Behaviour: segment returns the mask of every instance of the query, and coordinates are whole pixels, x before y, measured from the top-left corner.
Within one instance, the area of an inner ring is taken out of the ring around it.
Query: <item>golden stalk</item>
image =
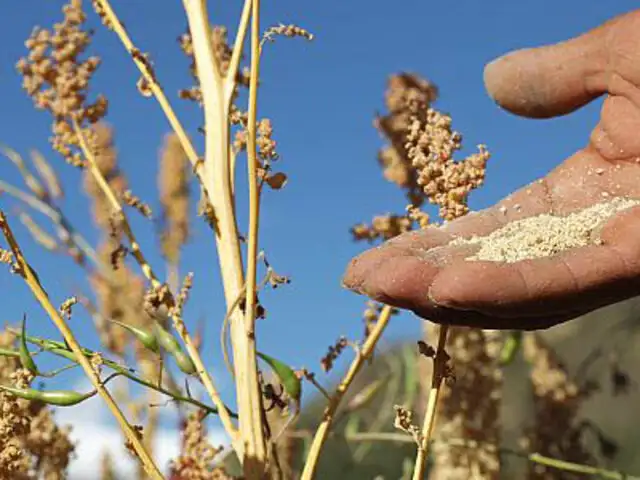
[[[352,362],[345,376],[340,383],[331,398],[323,413],[323,419],[316,431],[306,459],[303,471],[301,476],[301,480],[313,480],[321,451],[329,434],[331,426],[340,403],[357,374],[368,358],[372,355],[376,345],[389,322],[392,311],[392,307],[386,306],[382,310],[376,324],[367,338],[364,344]]]
[[[205,367],[200,354],[187,330],[183,320],[179,315],[172,315],[173,324],[177,332],[183,341],[189,355],[196,367],[199,376],[207,392],[218,410],[218,414],[225,430],[230,437],[235,450],[238,440],[238,432],[225,405],[216,389],[211,377]]]
[[[424,473],[432,431],[435,424],[436,410],[441,389],[441,385],[445,375],[445,370],[447,363],[447,358],[445,350],[446,340],[448,332],[448,325],[441,325],[439,333],[438,344],[434,361],[434,365],[432,377],[432,383],[429,395],[421,432],[421,438],[418,446],[416,459],[413,474],[413,480],[422,480],[424,477]]]
[[[256,342],[255,331],[256,309],[256,286],[260,200],[257,170],[258,163],[257,154],[257,100],[260,58],[259,44],[260,40],[260,0],[252,0],[251,52],[251,62],[250,85],[249,90],[247,151],[249,196],[249,222],[247,244],[247,267],[245,280],[246,284],[246,294],[245,319],[244,324],[247,341],[246,370],[248,378],[258,378],[258,370],[256,360]],[[254,455],[258,458],[258,462],[250,462],[248,466],[254,471],[248,471],[245,461],[245,475],[257,478],[261,478],[265,468],[262,461],[266,454],[266,445],[263,433],[263,408],[260,394],[250,396],[251,408],[249,412],[252,416],[247,423],[251,425],[254,441]],[[257,436],[256,428],[260,432]]]
[[[255,333],[256,284],[259,222],[260,202],[257,172],[258,161],[257,156],[257,98],[260,54],[259,49],[260,36],[259,25],[259,10],[260,0],[253,0],[253,5],[251,41],[251,70],[249,94],[247,137],[247,149],[249,196],[249,223],[247,243],[247,270],[246,277],[247,289],[246,304],[245,311],[248,334],[251,338]]]
[[[158,288],[162,285],[143,255],[118,199],[115,193],[98,168],[96,160],[87,143],[86,139],[77,123],[74,120],[74,127],[79,140],[80,146],[87,160],[91,172],[110,203],[114,213],[120,215],[124,232],[129,240],[132,253],[138,262],[144,274],[154,288]],[[202,359],[191,338],[181,318],[173,316],[174,325],[178,333],[186,345],[188,353],[198,370],[199,375],[212,401],[218,409],[223,426],[234,443],[236,442],[237,432],[222,400],[213,384],[212,380],[204,366]]]
[[[111,28],[120,39],[123,45],[132,58],[161,107],[172,128],[175,132],[181,143],[184,150],[193,166],[195,172],[202,181],[201,163],[195,149],[182,125],[178,119],[158,81],[146,62],[136,54],[139,50],[135,46],[129,36],[124,27],[115,13],[108,0],[95,0],[97,4],[103,9],[105,17]]]
[[[142,252],[125,214],[121,204],[116,195],[99,168],[95,156],[89,146],[85,136],[77,122],[73,120],[74,130],[78,138],[80,147],[88,163],[89,170],[107,199],[111,206],[112,213],[121,223],[123,230],[129,241],[129,246],[132,254],[138,263],[144,275],[150,282],[153,288],[159,288],[161,284]]]
[[[108,408],[114,416],[143,465],[148,475],[154,479],[162,480],[163,476],[144,446],[141,438],[129,423],[113,398],[100,379],[98,374],[82,351],[71,330],[56,308],[51,302],[46,292],[40,282],[35,272],[28,263],[21,250],[7,222],[6,216],[0,210],[0,227],[13,253],[21,275],[36,298],[42,306],[62,335],[95,389],[105,402]]]
[[[252,10],[252,0],[246,0],[244,4],[234,44],[230,61],[225,80],[224,93],[225,101],[228,109],[236,84],[236,78],[238,71],[244,43]]]

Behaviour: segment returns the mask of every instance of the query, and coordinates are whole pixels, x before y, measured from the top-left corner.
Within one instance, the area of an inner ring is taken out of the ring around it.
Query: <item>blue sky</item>
[[[600,101],[569,116],[545,121],[520,119],[499,109],[485,93],[481,75],[484,64],[509,50],[555,42],[574,36],[636,6],[631,0],[613,2],[566,0],[528,2],[459,0],[455,2],[406,1],[393,3],[382,1],[313,2],[282,0],[264,3],[263,26],[294,22],[316,34],[313,42],[281,39],[265,48],[260,95],[260,115],[272,118],[281,157],[279,166],[291,179],[284,190],[265,194],[260,244],[278,272],[292,276],[293,284],[263,295],[269,318],[259,324],[259,348],[297,367],[304,365],[319,371],[318,359],[340,334],[360,338],[363,299],[340,288],[340,277],[350,258],[366,246],[350,242],[349,226],[379,213],[402,211],[405,203],[398,189],[384,181],[374,158],[383,141],[372,126],[374,112],[382,110],[387,76],[400,70],[419,73],[437,84],[441,91],[436,107],[451,114],[469,149],[484,142],[492,153],[485,186],[471,196],[472,208],[483,208],[551,169],[555,164],[586,143],[590,129],[596,124]],[[60,1],[24,0],[0,18],[3,46],[0,50],[0,90],[3,94],[0,141],[25,154],[35,146],[59,167],[66,189],[65,210],[88,238],[96,240],[77,173],[54,154],[48,145],[50,117],[33,109],[13,65],[25,51],[23,43],[34,24],[47,26],[60,18]],[[105,94],[111,102],[107,120],[114,126],[121,168],[126,172],[134,192],[157,208],[156,183],[158,148],[169,127],[154,99],[142,99],[135,88],[138,73],[114,34],[98,27],[92,50],[103,58],[92,92]],[[179,1],[135,0],[113,3],[140,49],[151,53],[158,76],[179,115],[196,138],[195,128],[201,123],[201,112],[194,105],[178,100],[174,92],[190,84],[186,61],[175,40],[185,30],[186,21]],[[195,271],[196,287],[187,311],[192,321],[206,317],[207,356],[216,372],[222,372],[217,333],[224,311],[212,239],[207,229],[199,225],[185,251],[182,272]],[[66,258],[53,256],[36,247],[14,218],[13,224],[21,242],[56,304],[83,282],[81,272]],[[0,321],[16,321],[25,310],[29,315],[31,330],[43,335],[56,335],[19,278],[2,271],[0,279],[3,306]],[[419,338],[421,322],[409,314],[394,318],[386,340]],[[242,2],[211,2],[212,23],[229,25],[232,31]],[[163,271],[150,224],[136,219],[134,224],[156,270]],[[71,323],[83,342],[95,347],[89,318],[79,308]],[[10,163],[0,163],[0,178],[22,185]],[[229,395],[229,380],[221,373],[216,380]],[[3,195],[0,206],[11,214],[13,204]],[[69,375],[65,381],[78,381],[78,373]]]

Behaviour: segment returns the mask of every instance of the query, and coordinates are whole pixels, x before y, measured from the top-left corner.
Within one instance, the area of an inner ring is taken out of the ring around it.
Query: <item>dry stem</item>
[[[57,327],[97,392],[104,400],[107,406],[118,422],[125,435],[143,464],[147,473],[151,478],[161,480],[163,476],[144,446],[141,438],[129,423],[108,390],[104,387],[98,374],[84,354],[71,330],[56,308],[51,302],[46,292],[42,286],[35,272],[27,262],[9,226],[4,213],[0,211],[0,228],[10,246],[22,276],[34,295]]]
[[[247,291],[245,312],[246,318],[247,332],[250,337],[255,335],[256,281],[258,242],[258,236],[260,203],[257,170],[258,163],[257,156],[257,98],[260,54],[259,47],[260,40],[259,17],[260,0],[253,0],[253,5],[251,37],[251,70],[249,96],[247,149],[249,196],[249,228],[247,242],[247,270],[246,277]]]
[[[225,296],[228,306],[232,305],[245,285],[233,197],[230,162],[229,127],[228,119],[229,107],[225,86],[236,80],[232,77],[222,78],[210,41],[209,19],[205,0],[184,0],[184,6],[187,14],[203,101],[206,128],[204,174],[204,184],[209,200],[215,211],[217,223],[216,240]],[[266,451],[261,412],[262,405],[257,375],[255,339],[247,337],[247,330],[242,312],[236,311],[231,316],[230,320],[234,359],[241,437],[245,443],[246,452],[238,451],[238,457],[243,460],[245,475],[248,479],[259,478],[263,475]],[[236,75],[230,70],[227,75]]]
[[[218,410],[218,414],[225,430],[230,437],[235,450],[239,439],[237,431],[229,413],[214,385],[212,379],[204,365],[200,354],[188,332],[182,318],[176,315],[172,315],[174,327],[185,344],[188,353],[195,365],[199,376],[208,394]]]
[[[224,83],[224,96],[227,108],[229,108],[231,100],[233,96],[233,92],[237,84],[236,79],[238,71],[244,43],[249,23],[252,13],[252,8],[253,4],[252,0],[245,0],[240,19],[229,65]]]
[[[150,265],[143,255],[139,245],[127,219],[119,200],[111,187],[98,167],[95,156],[89,146],[80,126],[74,119],[73,124],[75,132],[79,141],[79,145],[88,163],[91,172],[100,188],[111,205],[113,215],[120,221],[123,231],[129,240],[131,252],[138,263],[143,273],[154,288],[160,287],[161,283],[154,273]]]
[[[432,378],[432,383],[430,391],[421,434],[420,444],[418,445],[417,454],[412,480],[423,480],[425,467],[431,435],[435,424],[436,409],[441,389],[441,385],[444,378],[448,358],[445,351],[446,340],[449,326],[443,324],[440,328],[438,344],[434,361],[434,366]]]
[[[123,229],[129,240],[132,252],[153,288],[161,287],[161,283],[153,272],[152,268],[143,255],[126,217],[119,201],[114,192],[98,168],[95,157],[91,151],[79,126],[74,121],[74,126],[81,147],[89,165],[90,169],[98,184],[109,201],[115,214],[119,215],[121,220]],[[201,357],[185,327],[183,320],[173,314],[172,318],[176,330],[185,344],[189,355],[196,366],[200,378],[214,405],[218,408],[221,421],[227,433],[235,446],[237,442],[237,431],[221,398],[215,387],[209,374],[205,368]]]
[[[122,24],[112,8],[108,0],[95,0],[98,5],[103,9],[106,19],[119,38],[141,73],[148,84],[151,91],[156,98],[162,109],[166,117],[179,139],[185,152],[192,164],[195,172],[201,179],[201,163],[195,150],[187,134],[172,108],[165,94],[154,75],[150,70],[146,62],[135,53],[140,51],[135,46],[131,40]]]
[[[328,437],[331,426],[340,403],[355,377],[366,360],[372,355],[376,345],[387,325],[391,316],[392,308],[386,305],[382,310],[376,324],[367,338],[364,344],[352,362],[345,376],[336,389],[324,411],[323,415],[323,419],[317,429],[310,447],[303,471],[301,476],[301,480],[313,480],[321,451],[325,442]]]

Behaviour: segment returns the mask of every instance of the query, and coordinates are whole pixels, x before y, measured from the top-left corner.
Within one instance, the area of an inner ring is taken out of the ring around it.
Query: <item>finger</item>
[[[376,270],[372,272],[364,285],[363,292],[372,298],[388,305],[413,311],[417,315],[428,320],[445,324],[478,328],[495,329],[511,329],[532,330],[548,328],[572,319],[588,312],[589,308],[578,308],[572,311],[557,315],[542,314],[537,316],[521,317],[500,317],[485,313],[474,311],[463,311],[434,304],[429,297],[429,286],[439,271],[431,262],[427,262],[415,256],[407,255],[403,256],[390,257],[377,266]]]
[[[363,293],[363,285],[370,277],[372,273],[378,270],[380,265],[388,260],[419,252],[428,250],[447,243],[452,239],[451,235],[435,228],[429,228],[419,231],[410,232],[398,236],[378,247],[364,252],[351,261],[343,277],[343,286],[359,293]]]
[[[515,114],[536,118],[545,118],[566,114],[582,106],[605,92],[607,85],[606,79],[610,45],[606,40],[620,19],[615,19],[576,38],[553,45],[515,51],[497,59],[487,65],[484,72],[484,81],[489,94],[499,105]]]

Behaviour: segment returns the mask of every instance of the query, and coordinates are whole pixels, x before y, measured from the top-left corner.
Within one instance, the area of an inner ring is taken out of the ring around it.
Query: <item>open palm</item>
[[[512,221],[545,213],[563,216],[614,197],[640,198],[640,14],[640,9],[619,17],[579,37],[556,45],[513,52],[489,64],[485,70],[485,82],[490,95],[505,109],[522,116],[545,118],[569,113],[601,95],[606,94],[599,122],[590,135],[588,145],[567,159],[545,177],[514,193],[493,207],[460,218],[439,229],[434,227],[402,235],[353,259],[343,280],[347,287],[388,304],[412,310],[422,317],[439,322],[488,328],[525,329],[545,328],[571,319],[593,310],[640,294],[640,207],[630,208],[613,217],[605,224],[601,234],[602,244],[576,248],[550,257],[509,263],[465,260],[469,255],[469,248],[446,246],[454,238],[486,235]]]

